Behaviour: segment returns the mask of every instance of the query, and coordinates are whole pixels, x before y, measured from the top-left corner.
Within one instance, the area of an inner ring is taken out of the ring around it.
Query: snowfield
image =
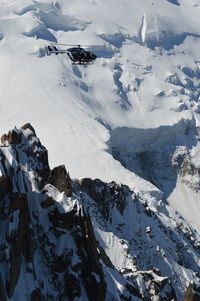
[[[41,140],[48,150],[51,167],[64,163],[72,178],[89,177],[126,184],[148,200],[150,206],[156,207],[161,200],[167,202],[183,215],[196,229],[200,230],[200,222],[198,216],[200,210],[199,185],[200,160],[199,156],[200,70],[200,18],[200,0],[123,0],[71,0],[43,1],[17,0],[1,0],[0,20],[0,126],[2,134],[15,126],[19,127],[27,122],[32,124]],[[72,65],[66,54],[46,56],[44,47],[51,42],[90,45],[89,49],[98,55],[98,59],[91,65]]]

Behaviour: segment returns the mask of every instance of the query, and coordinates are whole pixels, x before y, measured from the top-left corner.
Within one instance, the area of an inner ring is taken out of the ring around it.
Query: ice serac
[[[198,295],[200,275],[199,271],[200,239],[197,233],[187,225],[183,218],[163,204],[160,204],[159,211],[149,208],[147,200],[141,198],[126,185],[119,185],[114,182],[106,183],[98,179],[85,178],[78,180],[72,180],[64,166],[59,166],[50,171],[47,151],[38,138],[33,128],[29,123],[19,129],[16,128],[2,136],[0,150],[0,227],[1,231],[0,242],[0,300],[61,301],[59,300],[104,301],[117,300],[121,301],[180,300],[186,291],[185,299],[194,287]]]

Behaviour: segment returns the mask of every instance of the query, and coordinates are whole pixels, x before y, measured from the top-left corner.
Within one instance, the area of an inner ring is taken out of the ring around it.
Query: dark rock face
[[[67,196],[71,197],[72,195],[72,188],[71,181],[70,177],[65,168],[66,167],[62,165],[62,166],[55,167],[51,172],[48,181],[48,183],[54,186],[61,192],[65,192]]]
[[[27,124],[20,129],[16,129],[3,137],[0,149],[0,293],[0,300],[45,301],[72,301],[76,299],[83,301],[109,301],[113,300],[130,301],[150,301],[155,299],[161,301],[178,300],[175,293],[175,288],[167,275],[163,275],[158,268],[161,260],[165,261],[162,256],[158,257],[158,265],[150,270],[142,263],[149,256],[149,263],[154,255],[148,255],[154,247],[153,223],[159,223],[158,230],[171,235],[172,230],[166,229],[159,220],[159,216],[149,208],[147,202],[140,200],[126,185],[118,185],[114,182],[105,183],[98,179],[93,180],[88,178],[72,181],[64,166],[59,166],[50,171],[47,151],[41,144],[30,124]],[[115,244],[115,239],[124,246],[127,242],[127,249],[120,248],[120,252],[114,248],[113,252],[123,253],[129,263],[122,270],[115,264],[108,251],[109,246],[100,236],[101,231],[110,238],[107,232],[111,231],[114,238],[111,242]],[[150,227],[134,232],[137,224],[141,224],[145,219],[152,223]],[[196,290],[189,288],[184,300],[196,300]],[[130,220],[124,232],[127,211],[134,216],[134,226]],[[181,264],[185,266],[192,262],[196,269],[194,261],[185,260],[185,251],[182,251]],[[195,235],[192,231],[188,230],[183,233],[188,242]],[[191,244],[198,252],[198,243],[194,240]],[[132,238],[128,237],[129,227],[134,234]],[[172,237],[175,242],[179,237],[173,233]],[[177,226],[179,236],[183,226]],[[138,257],[133,261],[133,250]]]
[[[6,184],[5,178],[2,176],[0,176],[0,200],[2,198],[5,192]]]
[[[67,202],[67,197],[72,197],[73,183],[64,166],[59,166],[50,171],[48,163],[47,151],[41,144],[30,124],[26,124],[21,129],[12,131],[2,137],[2,142],[7,144],[0,149],[1,160],[0,195],[0,227],[3,231],[0,240],[0,300],[15,299],[37,301],[45,301],[72,300],[76,297],[82,298],[83,290],[87,301],[102,301],[107,300],[107,285],[104,272],[105,267],[115,269],[94,235],[93,228],[90,217],[80,205],[73,204],[66,212],[53,196],[64,191],[63,201]],[[32,283],[30,287],[36,287],[32,291],[25,285],[27,291],[23,292],[18,288],[27,276]],[[10,164],[8,157],[13,156],[13,161],[18,164]],[[52,195],[52,188],[55,193]]]
[[[106,294],[106,283],[104,279],[104,275],[102,267],[100,263],[101,257],[98,252],[98,244],[94,235],[91,221],[89,216],[84,215],[86,216],[80,220],[82,226],[84,239],[80,239],[79,235],[73,236],[76,242],[79,247],[78,252],[79,257],[82,258],[81,272],[83,279],[87,295],[90,301],[94,300],[101,301],[105,300]],[[96,278],[100,279],[98,282]]]
[[[32,133],[32,135],[36,136],[36,133],[34,129],[30,123],[28,123],[24,125],[21,127],[23,130],[29,129]]]
[[[66,244],[67,250],[53,260],[52,265],[53,278],[61,287],[59,295],[60,300],[65,300],[66,296],[70,300],[74,300],[75,297],[80,297],[82,293],[82,287],[84,287],[88,298],[88,300],[105,300],[106,292],[106,283],[104,279],[104,275],[101,263],[100,262],[101,257],[99,255],[97,251],[97,242],[93,233],[89,216],[75,208],[66,213],[59,213],[60,209],[56,203],[49,213],[49,221],[54,233],[55,237],[61,239],[67,238],[67,232],[64,231],[57,236],[57,231],[60,229],[71,231],[71,235],[76,247],[76,253],[78,257],[78,262],[73,263],[75,254],[73,248],[68,244]],[[95,274],[99,277],[100,281],[97,281],[94,275]],[[62,274],[63,276],[59,279]],[[62,278],[62,282],[60,282]]]
[[[6,135],[5,133],[1,138],[1,143],[5,143],[6,141],[10,144],[20,144],[21,142],[21,135],[14,130],[10,132]]]
[[[78,181],[81,190],[85,192],[94,200],[98,203],[99,207],[99,209],[103,215],[106,219],[109,219],[110,213],[112,210],[113,206],[117,205],[116,206],[120,213],[123,214],[123,211],[126,205],[126,198],[127,196],[130,192],[129,188],[125,185],[121,185],[121,186],[118,185],[114,182],[108,183],[110,184],[105,183],[98,179],[93,180],[89,178],[85,178]]]
[[[41,144],[38,138],[32,139],[34,133],[30,131],[28,139],[26,134],[25,136],[23,131],[15,129],[7,134],[2,135],[1,143],[7,143],[5,149],[4,146],[0,149],[1,162],[0,193],[0,227],[6,231],[1,235],[0,246],[1,251],[0,262],[9,262],[3,275],[0,268],[1,284],[1,298],[7,300],[7,297],[12,298],[15,288],[18,283],[20,274],[23,267],[22,263],[25,259],[27,263],[33,259],[33,253],[31,256],[31,250],[34,252],[30,242],[32,241],[31,216],[27,194],[31,191],[31,181],[27,174],[22,172],[21,167],[26,164],[32,168],[33,176],[33,183],[40,185],[39,175],[41,172],[49,170],[47,152],[45,148],[41,146]],[[12,164],[7,157],[8,155],[13,157],[15,164]],[[11,226],[12,230],[8,230]]]
[[[52,224],[54,229],[59,228],[69,230],[71,230],[74,224],[75,219],[74,216],[75,211],[73,210],[69,212],[65,213],[60,213],[56,207],[54,210],[49,213],[49,219]]]
[[[6,292],[3,281],[1,275],[0,276],[0,300],[5,301],[6,301]]]
[[[151,301],[156,296],[159,301],[177,300],[176,294],[175,291],[172,286],[170,279],[167,277],[156,277],[155,272],[151,271],[148,271],[144,272],[139,272],[140,277],[142,278],[143,284],[147,289],[144,297],[146,301]]]

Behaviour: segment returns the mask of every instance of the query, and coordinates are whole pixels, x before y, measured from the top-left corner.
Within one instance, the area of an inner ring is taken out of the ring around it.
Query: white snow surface
[[[200,75],[200,18],[200,0],[180,0],[178,5],[166,0],[83,0],[32,1],[28,0],[0,0],[0,7],[0,126],[2,134],[16,126],[18,127],[28,122],[32,124],[41,140],[48,150],[51,167],[64,163],[73,178],[90,177],[127,184],[137,192],[145,196],[152,206],[161,199],[168,188],[163,190],[147,177],[143,176],[113,157],[113,148],[119,150],[121,155],[139,153],[161,149],[167,145],[184,146],[188,149],[195,166],[200,167],[198,134],[200,106],[199,101]],[[90,50],[96,53],[98,57],[94,64],[82,66],[72,65],[66,55],[45,56],[44,47],[50,42],[90,45]],[[173,192],[167,193],[167,198],[172,206],[183,214],[198,231],[200,227],[196,214],[193,219],[193,203],[197,212],[200,208],[199,193],[192,193],[190,201],[184,191],[184,183],[178,182],[177,189],[175,180]],[[187,135],[188,129],[193,130],[193,135]],[[191,206],[185,205],[191,202]]]

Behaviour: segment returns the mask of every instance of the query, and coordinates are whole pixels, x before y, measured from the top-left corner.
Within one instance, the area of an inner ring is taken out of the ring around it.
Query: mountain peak
[[[80,180],[72,180],[63,165],[50,170],[48,164],[47,151],[36,136],[33,128],[29,124],[19,129],[15,128],[7,134],[0,149],[0,167],[1,171],[0,186],[1,203],[0,208],[1,219],[0,224],[1,231],[0,274],[1,285],[0,294],[2,300],[13,299],[27,300],[27,298],[41,300],[64,300],[107,301],[112,299],[119,300],[150,300],[157,296],[158,300],[179,300],[186,288],[185,273],[194,280],[196,286],[200,278],[198,262],[200,239],[196,232],[192,230],[180,216],[163,205],[161,213],[149,208],[147,202],[125,185],[119,185],[114,182],[106,183],[98,179],[84,178]]]

